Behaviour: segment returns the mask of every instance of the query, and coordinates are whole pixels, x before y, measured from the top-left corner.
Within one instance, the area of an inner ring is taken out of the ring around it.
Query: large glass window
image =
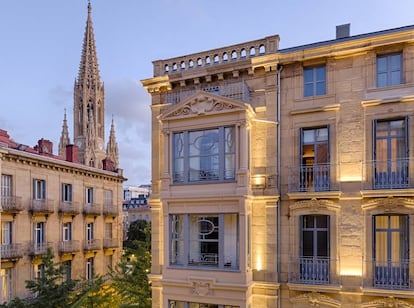
[[[238,228],[238,214],[194,215],[181,214],[179,215],[170,215],[170,265],[217,267],[222,268],[235,269],[239,267],[238,247],[239,243]]]
[[[397,188],[408,187],[408,159],[409,155],[408,150],[408,138],[407,119],[397,119],[395,120],[375,120],[373,125],[375,134],[374,147],[373,156],[374,154],[374,188],[378,189]]]
[[[303,69],[304,83],[304,97],[317,96],[326,94],[326,66],[319,66],[315,67],[306,67]]]
[[[235,176],[235,127],[221,127],[212,129],[195,131],[186,131],[173,134],[173,179],[174,183],[178,183],[206,181],[234,180]]]
[[[329,216],[323,215],[305,215],[301,217],[301,238],[299,263],[300,269],[300,281],[306,283],[318,284],[321,283],[328,283],[329,281],[330,256],[329,251]]]
[[[397,52],[396,54],[392,54],[377,56],[377,87],[385,87],[389,86],[398,85],[402,83],[402,54]]]
[[[46,182],[45,180],[35,179],[33,181],[33,199],[36,200],[45,200],[46,198]]]
[[[374,286],[388,288],[409,288],[409,232],[408,215],[377,215],[373,217],[374,240],[373,243],[373,259],[374,281]]]
[[[322,191],[329,190],[330,178],[329,151],[329,134],[328,127],[320,127],[322,128],[301,129],[301,155],[300,178],[300,191]]]

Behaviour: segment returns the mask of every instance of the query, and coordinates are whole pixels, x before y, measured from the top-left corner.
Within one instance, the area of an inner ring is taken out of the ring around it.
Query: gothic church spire
[[[111,127],[109,139],[107,146],[106,152],[107,156],[114,164],[115,168],[119,168],[119,161],[118,146],[116,140],[115,133],[115,129],[113,115],[112,118]]]
[[[58,149],[58,154],[65,159],[66,159],[66,146],[70,144],[69,132],[67,123],[66,114],[66,110],[65,108],[64,114],[64,118],[63,122],[61,135],[59,144]]]

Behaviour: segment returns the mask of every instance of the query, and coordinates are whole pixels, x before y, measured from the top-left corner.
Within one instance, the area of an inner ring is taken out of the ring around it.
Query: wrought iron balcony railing
[[[46,214],[53,213],[54,211],[53,201],[52,200],[44,199],[33,199],[30,206],[30,210],[34,213],[42,213]]]
[[[84,203],[83,213],[86,215],[101,215],[102,212],[101,205],[96,203],[86,203],[85,205]]]
[[[30,244],[29,253],[30,255],[37,256],[42,255],[46,253],[48,248],[52,248],[53,243],[49,242],[38,242],[40,243],[35,242],[31,242]]]
[[[15,259],[24,257],[23,256],[23,248],[22,244],[18,243],[13,243],[9,244],[1,244],[1,259],[4,260]]]
[[[327,257],[292,257],[289,262],[289,273],[288,278],[290,283],[304,284],[319,285],[339,285],[339,276],[337,275],[337,271],[338,261]]]
[[[374,260],[366,262],[366,270],[365,268],[366,275],[363,281],[364,287],[370,287],[382,289],[399,290],[413,290],[413,282],[414,276],[412,272],[414,262],[409,260],[405,260],[391,261],[393,260],[383,261]]]
[[[1,196],[1,204],[3,212],[19,212],[23,210],[22,198],[21,197],[11,196]]]
[[[410,159],[399,159],[397,160],[392,160],[378,161],[380,160],[370,161],[365,163],[365,175],[362,188],[366,190],[397,189],[413,188],[413,178],[414,170],[410,170],[414,165]]]
[[[64,214],[70,214],[75,215],[80,213],[80,207],[78,202],[66,201],[61,201],[59,205],[59,212],[63,213]]]
[[[68,241],[63,241],[59,242],[59,252],[62,253],[71,253],[80,251],[80,242],[77,240],[70,240]]]
[[[289,169],[289,187],[289,192],[313,192],[334,191],[339,190],[339,184],[335,177],[336,167],[332,164],[315,164],[313,165],[304,165],[297,167]]]
[[[119,240],[116,238],[107,238],[103,240],[103,246],[105,249],[112,248],[118,248],[119,246]]]
[[[84,243],[83,248],[85,251],[100,250],[101,248],[101,240],[97,239],[92,239],[90,240],[85,240]]]

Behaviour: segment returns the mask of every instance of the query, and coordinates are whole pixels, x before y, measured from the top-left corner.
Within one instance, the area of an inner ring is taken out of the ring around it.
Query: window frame
[[[177,131],[172,134],[172,182],[175,184],[231,182],[235,181],[236,171],[237,144],[236,135],[236,126],[230,125],[191,130]],[[192,163],[198,165],[198,169],[190,167]],[[211,145],[211,140],[215,138],[212,143]]]
[[[62,186],[62,199],[60,199],[64,202],[72,202],[73,194],[72,184],[68,183],[62,183],[61,188]]]
[[[89,205],[92,205],[94,202],[94,188],[92,187],[86,187],[85,190],[85,203]]]
[[[326,64],[321,64],[323,65],[307,66],[303,67],[303,97],[305,98],[317,96],[322,96],[327,94],[327,75]],[[319,79],[319,69],[323,69],[323,79]],[[319,90],[318,85],[322,85],[323,88],[319,94]],[[308,80],[308,76],[310,77]]]
[[[377,88],[384,88],[403,84],[403,52],[393,52],[395,53],[379,54],[376,57],[376,84]],[[397,69],[393,69],[392,64],[392,59],[397,56],[399,57],[399,65]],[[380,70],[379,66],[381,65],[380,62],[381,59],[385,59],[386,63],[385,64],[385,70]],[[393,73],[398,72],[398,81],[393,83]],[[386,76],[382,82],[380,76]]]
[[[92,280],[94,277],[94,257],[91,257],[86,259],[86,279],[88,280]]]
[[[46,200],[46,180],[42,179],[33,179],[33,199],[36,200]]]

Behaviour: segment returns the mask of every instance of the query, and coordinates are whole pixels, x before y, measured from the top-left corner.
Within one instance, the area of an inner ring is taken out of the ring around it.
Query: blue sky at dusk
[[[170,58],[262,38],[276,34],[280,34],[280,48],[284,48],[333,39],[336,25],[351,23],[351,35],[366,33],[414,24],[414,0],[358,0],[337,1],[327,0],[291,0],[287,1],[267,0],[248,1],[214,0],[92,0],[92,15],[101,79],[105,83],[106,125],[106,142],[109,135],[111,117],[114,116],[117,140],[120,152],[120,164],[130,185],[150,183],[150,97],[142,87],[140,80],[152,77],[152,61]],[[87,0],[0,0],[0,128],[5,129],[16,142],[34,146],[40,138],[52,140],[56,154],[62,126],[64,111],[66,108],[71,141],[73,139],[73,85],[78,72],[87,14]]]

